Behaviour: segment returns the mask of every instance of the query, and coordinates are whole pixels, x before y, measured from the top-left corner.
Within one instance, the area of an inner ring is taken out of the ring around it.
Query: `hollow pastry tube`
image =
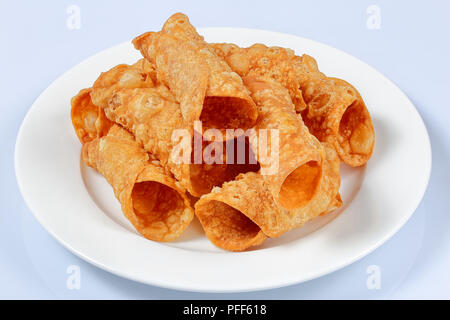
[[[119,89],[114,92],[104,110],[108,119],[119,124],[134,134],[138,142],[142,144],[143,148],[160,160],[162,165],[169,170],[192,195],[198,197],[208,192],[215,186],[220,186],[223,182],[231,180],[241,172],[257,171],[259,167],[255,164],[246,163],[242,164],[234,163],[227,163],[225,149],[226,141],[211,142],[207,143],[200,136],[200,141],[194,141],[193,128],[187,125],[181,114],[179,104],[166,86],[162,84],[158,84],[153,88]],[[199,144],[198,149],[203,155],[210,144],[219,143],[223,146],[221,150],[225,156],[219,161],[210,163],[203,161],[195,162],[194,152],[198,151],[191,142]]]
[[[252,76],[257,78],[264,77],[269,78],[278,82],[287,89],[297,112],[304,110],[306,105],[303,99],[302,92],[291,60],[294,55],[294,51],[290,49],[273,46],[274,47],[268,47],[262,44],[255,44],[247,48],[242,48],[230,43],[213,43],[211,46],[217,54],[225,60],[232,69],[242,77]]]
[[[249,172],[238,176],[235,180],[224,183],[222,187],[217,187],[213,189],[211,193],[203,196],[198,200],[195,206],[195,212],[200,221],[207,236],[213,244],[223,249],[233,251],[242,251],[252,246],[260,245],[266,238],[266,234],[276,236],[284,231],[285,225],[281,220],[280,213],[282,210],[276,204],[270,192],[264,179],[257,173]],[[287,217],[285,211],[283,216]]]
[[[291,210],[291,228],[297,228],[302,226],[307,222],[322,214],[325,214],[338,208],[343,204],[339,194],[340,180],[340,160],[334,148],[329,143],[322,143],[325,153],[325,159],[323,167],[323,173],[320,179],[318,190],[311,200],[305,206]]]
[[[167,175],[160,165],[151,160],[149,156],[126,130],[115,124],[105,136],[93,140],[84,144],[82,150],[82,158],[88,166],[92,167],[105,177],[114,190],[115,195],[121,204],[122,210],[127,219],[132,223],[138,232],[148,239],[158,241],[172,241],[179,237],[193,219],[193,211],[183,188],[171,176]]]
[[[82,144],[93,140],[106,134],[113,123],[107,119],[102,109],[92,103],[92,100],[90,94],[93,88],[86,88],[88,89],[83,89],[75,96],[71,99],[71,117],[73,126],[76,134]]]
[[[133,40],[134,47],[139,50],[146,59],[156,66],[158,79],[171,89],[180,105],[182,115],[188,125],[192,126],[194,121],[201,120],[205,130],[212,128],[221,130],[240,128],[244,130],[253,126],[258,116],[256,107],[242,81],[241,77],[231,69],[225,61],[217,55],[207,42],[201,37],[190,23],[188,17],[180,13],[176,13],[167,20],[160,32],[149,32],[141,35]]]
[[[335,78],[327,77],[318,70],[316,60],[306,54],[300,57],[294,55],[292,59],[302,90],[307,107],[301,114],[304,121],[311,133],[321,141],[326,141],[333,145],[342,161],[351,166],[360,166],[365,164],[370,158],[373,151],[375,136],[372,121],[365,103],[357,90],[346,81]]]
[[[245,77],[244,82],[249,89],[258,109],[259,117],[255,127],[258,138],[258,147],[255,143],[251,145],[258,157],[264,179],[268,182],[269,188],[277,203],[286,209],[296,209],[305,206],[315,195],[321,180],[324,157],[324,150],[315,137],[309,133],[300,116],[296,113],[290,97],[288,91],[277,82],[270,79],[260,79],[252,77]],[[262,137],[263,130],[270,130],[270,135],[277,134],[278,140],[267,139],[265,146]],[[270,155],[266,161],[261,158],[263,154]],[[270,168],[272,172],[263,173]],[[264,147],[268,150],[263,151]]]
[[[71,119],[76,133],[81,143],[87,142],[106,134],[113,123],[105,115],[103,110],[106,105],[109,98],[115,89],[122,88],[153,87],[153,82],[156,81],[156,74],[152,65],[144,59],[141,59],[131,66],[123,64],[115,66],[110,70],[101,74],[94,84],[92,88],[83,89],[75,96],[71,99]]]
[[[326,157],[323,167],[323,171],[318,192],[307,205],[301,208],[288,210],[277,204],[269,188],[269,184],[262,175],[251,172],[239,175],[235,180],[225,183],[220,187],[214,188],[211,193],[203,196],[198,200],[195,206],[195,212],[211,242],[222,249],[234,251],[241,251],[260,244],[265,240],[265,236],[270,237],[277,237],[289,230],[303,226],[307,222],[321,214],[327,213],[341,206],[339,191],[340,180],[339,171],[339,159],[333,148],[325,144]]]

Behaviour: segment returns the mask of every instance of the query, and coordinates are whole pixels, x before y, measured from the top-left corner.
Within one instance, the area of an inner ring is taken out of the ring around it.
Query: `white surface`
[[[41,224],[59,241],[76,254],[94,264],[119,275],[143,282],[171,288],[199,291],[245,291],[282,286],[311,279],[338,269],[362,257],[383,243],[401,227],[414,211],[424,193],[431,168],[431,153],[427,133],[420,117],[408,99],[388,80],[369,66],[350,56],[337,50],[309,40],[277,33],[244,29],[200,29],[208,41],[232,41],[242,45],[258,42],[288,47],[316,56],[320,67],[327,75],[340,77],[354,84],[364,98],[372,115],[376,134],[375,152],[366,169],[344,169],[342,188],[345,205],[343,213],[330,223],[310,234],[301,229],[268,242],[263,249],[240,253],[223,253],[208,243],[206,238],[199,237],[194,224],[185,239],[169,245],[151,242],[130,231],[118,212],[118,206],[105,208],[105,204],[116,202],[106,183],[82,165],[80,170],[80,146],[71,126],[68,104],[70,99],[80,88],[90,86],[99,73],[119,63],[133,62],[140,57],[128,44],[117,46],[88,59],[62,76],[39,97],[25,119],[19,134],[16,147],[16,174],[25,200]],[[313,230],[327,222],[322,220],[307,228]]]

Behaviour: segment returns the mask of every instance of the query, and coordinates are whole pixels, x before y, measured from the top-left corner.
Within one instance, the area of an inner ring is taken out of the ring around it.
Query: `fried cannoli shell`
[[[323,167],[323,171],[317,193],[315,195],[307,205],[301,208],[291,210],[292,222],[291,228],[297,228],[302,226],[307,222],[313,219],[319,215],[328,213],[340,207],[342,203],[339,192],[340,182],[340,160],[332,145],[326,143],[322,143],[325,151],[325,159]]]
[[[201,223],[207,236],[214,245],[226,250],[237,251],[241,251],[253,246],[259,245],[266,239],[266,235],[273,236],[277,236],[284,232],[288,223],[289,216],[284,210],[277,206],[271,194],[263,177],[257,173],[249,172],[238,176],[235,180],[225,183],[220,187],[214,188],[211,193],[203,196],[198,200],[195,206],[195,212]]]
[[[185,128],[184,122],[180,115],[179,106],[174,100],[168,89],[163,86],[155,88],[156,74],[152,65],[146,59],[142,59],[133,65],[120,64],[101,74],[94,84],[91,93],[92,99],[106,114],[106,118],[113,123],[117,123],[126,128],[135,135],[137,142],[143,145],[144,149],[156,157],[165,168],[169,165],[169,157],[173,147],[171,139],[172,130]],[[169,169],[176,178],[181,182],[182,186],[197,195],[190,184],[189,165],[173,165]]]
[[[130,88],[153,87],[153,82],[156,81],[156,72],[151,64],[146,59],[141,59],[132,66],[122,64],[114,67],[107,72],[102,73],[91,88],[81,90],[71,101],[71,116],[73,125],[76,133],[82,144],[105,135],[113,123],[105,115],[103,110],[105,107],[113,92],[119,88]]]
[[[191,182],[190,175],[190,167],[189,163],[177,163],[171,159],[172,152],[177,141],[172,141],[172,135],[174,130],[184,130],[189,136],[189,141],[192,140],[192,130],[187,127],[180,113],[179,105],[174,99],[168,88],[163,85],[160,85],[153,88],[144,88],[122,89],[114,91],[105,109],[105,113],[109,119],[119,124],[134,134],[137,142],[141,144],[145,150],[153,155],[161,162],[162,166],[168,168],[183,187],[189,190],[193,195],[198,196]],[[191,155],[192,149],[191,144],[186,151]]]
[[[272,159],[265,161],[260,160],[261,168],[265,169],[276,166],[274,161],[278,163],[278,171],[263,175],[268,184],[270,190],[278,204],[287,209],[295,209],[303,207],[315,196],[321,179],[324,156],[324,150],[315,137],[311,135],[299,115],[297,115],[287,90],[278,83],[269,79],[259,79],[252,77],[247,77],[243,80],[251,92],[253,98],[258,107],[259,117],[255,128],[257,133],[262,129],[273,129],[278,130],[279,144],[278,159]],[[266,154],[271,154],[271,139],[267,139],[269,150]],[[256,154],[256,145],[252,144]],[[259,153],[261,153],[261,146],[259,146]]]
[[[83,145],[82,153],[85,163],[95,169],[106,178],[113,188],[116,196],[120,203],[125,216],[143,236],[151,240],[160,241],[172,241],[179,237],[193,219],[193,211],[183,189],[173,178],[166,174],[162,167],[151,162],[149,156],[136,142],[132,135],[118,125],[113,125],[106,136],[91,141]]]
[[[144,59],[142,59],[132,65],[120,64],[105,72],[102,72],[98,78],[94,83],[91,94],[92,102],[99,107],[104,108],[107,106],[109,100],[114,92],[119,89],[126,88],[149,88],[154,87],[154,82],[156,79],[156,72],[151,64]]]
[[[246,129],[253,126],[258,116],[256,107],[242,81],[241,77],[233,71],[223,59],[218,56],[196,31],[189,21],[188,17],[178,12],[168,19],[160,32],[149,32],[139,36],[133,40],[134,47],[139,50],[146,59],[156,66],[158,79],[170,88],[180,105],[183,117],[190,126],[196,120],[202,120],[203,128],[228,129],[239,128]]]
[[[339,167],[340,160],[335,151],[329,144],[323,144],[326,154],[319,188],[316,194],[306,206],[297,209],[287,210],[278,205],[271,193],[269,185],[263,175],[251,172],[239,175],[236,180],[226,183],[220,188],[214,188],[212,192],[201,197],[195,205],[195,213],[199,219],[208,238],[217,246],[224,249],[234,251],[242,251],[252,246],[260,244],[264,239],[260,232],[269,237],[277,237],[292,229],[301,227],[307,222],[321,214],[325,214],[341,206],[342,202],[339,193],[340,180]]]
[[[93,140],[106,134],[113,123],[107,119],[102,109],[92,103],[91,97],[92,87],[87,89],[83,89],[75,96],[71,99],[71,117],[73,126],[77,136],[82,144]]]
[[[367,108],[359,92],[350,84],[342,79],[334,78],[329,78],[334,84],[334,85],[342,90],[346,90],[348,94],[352,95],[355,99],[351,105],[347,107],[341,119],[339,126],[339,133],[337,136],[337,141],[334,146],[344,162],[352,166],[359,166],[365,164],[370,158],[373,151],[375,139],[373,124]]]
[[[194,163],[192,144],[187,145],[184,151],[192,157],[186,161],[174,161],[173,156],[177,152],[180,141],[172,139],[175,130],[183,130],[188,136],[189,144],[193,138],[193,129],[187,125],[181,114],[179,105],[167,87],[163,83],[151,88],[124,89],[116,90],[105,109],[106,114],[109,119],[123,126],[133,133],[137,141],[142,144],[145,150],[151,153],[160,160],[162,165],[169,170],[181,184],[185,188],[193,195],[198,197],[209,192],[213,186],[221,185],[225,181],[232,180],[240,172],[244,171],[257,170],[255,165],[226,164],[225,158],[221,164]],[[204,148],[208,144],[201,142]],[[227,142],[219,142],[225,144]],[[221,149],[225,150],[225,146]]]
[[[224,43],[216,43],[211,45],[217,55],[221,56],[226,61],[233,71],[237,73],[242,77],[250,76],[257,77],[268,77],[278,82],[288,90],[295,108],[299,112],[305,109],[306,105],[303,99],[302,92],[292,64],[292,58],[294,55],[294,51],[290,49],[278,47],[268,47],[262,44],[255,44],[247,48],[241,48],[234,44]]]
[[[311,133],[315,135],[319,140],[331,143],[335,148],[342,161],[352,166],[360,166],[365,164],[372,154],[374,143],[374,131],[370,115],[360,95],[356,89],[344,80],[327,77],[319,71],[316,61],[310,56],[304,55],[300,57],[294,56],[292,60],[304,97],[307,107],[301,114]]]

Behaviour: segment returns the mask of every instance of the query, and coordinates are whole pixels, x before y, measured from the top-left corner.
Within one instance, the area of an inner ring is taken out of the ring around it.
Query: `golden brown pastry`
[[[352,166],[360,166],[365,164],[371,156],[374,145],[374,131],[370,115],[358,91],[348,83],[340,79],[327,77],[319,71],[316,61],[307,54],[300,57],[294,56],[292,60],[295,68],[307,107],[302,113],[303,120],[313,134],[321,141],[326,141],[333,145],[342,161]]]
[[[223,249],[234,251],[241,251],[260,244],[265,240],[265,236],[270,237],[277,237],[286,232],[295,228],[301,227],[307,222],[321,214],[325,214],[340,207],[342,203],[339,193],[340,180],[339,169],[339,158],[331,146],[324,144],[324,148],[326,152],[324,165],[319,187],[317,192],[311,200],[304,207],[288,210],[282,207],[276,202],[270,190],[270,185],[262,175],[251,172],[239,175],[235,180],[225,183],[220,187],[214,188],[211,193],[203,196],[198,200],[195,206],[195,212],[203,227],[207,236],[213,244]]]
[[[239,74],[243,78],[249,76],[259,78],[263,77],[272,79],[278,82],[288,90],[296,110],[299,112],[305,109],[306,105],[303,99],[302,93],[291,60],[294,55],[293,50],[279,47],[268,47],[262,44],[255,44],[247,48],[241,48],[234,44],[228,43],[215,43],[210,45],[215,51],[217,55],[221,56],[228,63],[232,70]]]
[[[160,32],[149,32],[137,37],[133,41],[134,46],[139,50],[146,59],[156,66],[158,79],[170,88],[180,105],[182,114],[188,125],[192,125],[195,120],[202,120],[204,130],[210,128],[222,129],[237,128],[246,129],[253,126],[257,117],[256,108],[239,75],[232,71],[225,61],[217,55],[196,31],[189,21],[188,17],[178,12],[168,19]]]
[[[281,214],[282,210],[276,205],[264,179],[257,173],[251,172],[239,175],[235,180],[224,183],[221,188],[214,188],[211,193],[203,196],[198,200],[195,206],[195,212],[200,221],[207,236],[214,245],[226,250],[237,251],[241,251],[253,246],[261,244],[266,238],[266,234],[270,234],[274,236],[281,234],[284,230],[286,223],[281,221]],[[286,218],[286,212],[284,211],[284,215]]]
[[[269,188],[278,204],[287,209],[294,209],[303,207],[313,198],[317,191],[321,180],[324,157],[324,152],[321,145],[314,136],[310,134],[299,115],[297,115],[287,90],[278,83],[270,79],[260,79],[252,77],[245,77],[244,82],[249,89],[258,109],[259,117],[255,127],[256,131],[259,136],[259,146],[252,145],[253,149],[258,149],[259,159],[264,179],[268,182]],[[260,133],[265,129],[273,130],[271,134],[278,134],[278,140],[267,139],[268,151],[263,153],[260,146],[264,146]],[[272,154],[268,162],[261,160],[262,153]],[[271,172],[266,172],[262,170],[272,168]],[[275,142],[278,146],[271,143]]]
[[[88,88],[89,89],[82,89],[71,101],[71,115],[72,123],[78,138],[82,144],[93,140],[106,134],[113,123],[107,119],[102,109],[92,103],[91,96],[90,96],[92,89]]]
[[[179,237],[193,219],[193,210],[183,188],[171,176],[167,175],[157,161],[152,160],[149,156],[126,130],[117,125],[113,125],[107,134],[84,144],[82,151],[83,159],[86,164],[94,168],[107,179],[113,188],[116,196],[120,203],[125,216],[143,236],[149,239],[159,241],[172,241]]]
[[[278,47],[268,47],[262,44],[255,44],[247,48],[241,48],[234,44],[222,43],[211,44],[217,54],[225,60],[233,70],[243,77],[248,76],[270,78],[278,82],[288,90],[297,112],[301,113],[305,123],[312,133],[321,141],[329,142],[334,146],[342,161],[352,166],[359,166],[365,164],[370,157],[374,147],[374,131],[370,116],[362,98],[358,92],[353,86],[341,79],[327,77],[319,71],[316,61],[308,55],[296,56],[292,50]]]
[[[187,125],[181,114],[180,106],[171,92],[166,86],[160,83],[151,84],[139,80],[135,81],[135,66],[121,65],[103,73],[101,77],[95,82],[92,95],[98,103],[103,105],[106,116],[111,121],[119,124],[131,132],[146,151],[150,153],[160,160],[163,167],[170,171],[181,184],[185,188],[193,195],[197,197],[209,192],[213,187],[233,179],[241,172],[255,171],[259,168],[257,164],[227,164],[225,153],[221,163],[195,163],[193,143],[193,128]],[[200,152],[203,153],[210,143],[199,138]],[[226,141],[220,141],[223,145],[222,150],[226,149]],[[178,137],[176,132],[185,133]]]

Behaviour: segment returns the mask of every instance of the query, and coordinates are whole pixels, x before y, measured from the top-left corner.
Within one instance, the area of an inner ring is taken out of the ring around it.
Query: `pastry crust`
[[[241,77],[231,69],[225,61],[217,55],[207,42],[199,35],[189,21],[188,17],[178,12],[168,19],[160,32],[149,32],[139,36],[133,40],[134,47],[139,50],[146,59],[156,66],[158,79],[170,88],[180,105],[183,118],[191,125],[195,120],[202,120],[205,131],[210,128],[221,129],[239,128],[246,129],[253,126],[258,116],[255,105],[243,83]]]
[[[262,173],[274,198],[281,207],[288,209],[294,209],[303,207],[313,198],[317,191],[321,180],[324,157],[324,152],[321,145],[314,136],[309,133],[301,118],[296,113],[288,91],[277,82],[270,79],[249,77],[244,78],[244,82],[251,92],[252,97],[258,107],[259,117],[255,129],[260,135],[263,129],[273,130],[271,134],[278,133],[278,150],[272,144],[272,139],[267,139],[268,151],[263,153],[272,155],[267,162],[260,160],[261,169],[272,168],[278,165],[278,169],[274,172]],[[259,138],[257,147],[254,142],[252,148],[261,155],[263,139]]]
[[[121,65],[103,73],[94,85],[92,94],[97,102],[102,105],[107,118],[113,123],[117,123],[132,133],[145,150],[153,155],[160,161],[162,166],[169,172],[194,196],[198,197],[211,191],[214,186],[220,186],[223,182],[233,180],[240,172],[257,171],[258,166],[250,164],[227,164],[225,155],[222,163],[195,163],[193,142],[194,138],[194,130],[183,118],[179,104],[170,90],[163,84],[159,82],[147,82],[148,78],[142,77],[143,70],[136,70],[136,64],[131,66]],[[184,152],[188,155],[188,159],[173,159],[177,154],[181,140],[172,138],[175,130],[180,130],[185,136]],[[202,152],[211,144],[200,137],[200,147]],[[222,145],[222,151],[226,149],[227,141],[219,141]]]
[[[291,61],[294,54],[293,50],[274,46],[268,47],[262,44],[255,44],[247,48],[241,48],[234,44],[228,43],[213,43],[211,46],[217,54],[223,58],[228,63],[232,70],[239,74],[242,78],[247,76],[259,78],[269,78],[278,82],[287,89],[294,105],[296,110],[299,112],[305,109],[306,105],[303,99],[302,92]]]
[[[224,183],[221,188],[214,188],[211,193],[201,197],[195,204],[195,213],[199,219],[208,238],[217,246],[223,249],[234,251],[241,251],[260,244],[268,237],[277,237],[288,231],[302,226],[309,221],[321,214],[325,214],[340,207],[342,203],[339,193],[340,179],[339,167],[340,161],[334,149],[329,144],[324,144],[325,158],[323,170],[318,191],[308,204],[301,208],[288,210],[280,206],[275,200],[270,190],[270,184],[262,175],[251,172],[239,175],[234,181]]]
[[[118,125],[113,125],[107,134],[101,138],[97,138],[83,145],[82,156],[86,164],[92,167],[102,174],[114,189],[114,194],[121,204],[122,210],[127,219],[132,223],[138,232],[148,239],[159,241],[172,241],[179,237],[193,219],[194,212],[184,190],[175,179],[165,173],[162,167],[147,154],[134,139],[132,135]]]
[[[346,81],[340,79],[328,77],[321,73],[314,58],[307,55],[292,57],[293,64],[308,107],[301,113],[304,121],[312,133],[321,141],[329,142],[334,147],[342,161],[351,166],[360,166],[365,164],[370,158],[373,151],[375,136],[371,117],[365,104],[358,91]]]
[[[230,65],[231,69],[243,77],[269,78],[278,82],[287,89],[295,106],[296,111],[301,114],[305,123],[313,135],[323,142],[329,142],[334,146],[342,161],[352,166],[360,166],[366,163],[372,154],[374,143],[374,132],[370,115],[365,104],[358,91],[349,83],[340,79],[328,77],[319,71],[316,60],[305,54],[297,57],[291,49],[277,47],[268,47],[262,44],[255,44],[247,48],[241,48],[234,44],[226,43],[213,43],[210,47]]]

